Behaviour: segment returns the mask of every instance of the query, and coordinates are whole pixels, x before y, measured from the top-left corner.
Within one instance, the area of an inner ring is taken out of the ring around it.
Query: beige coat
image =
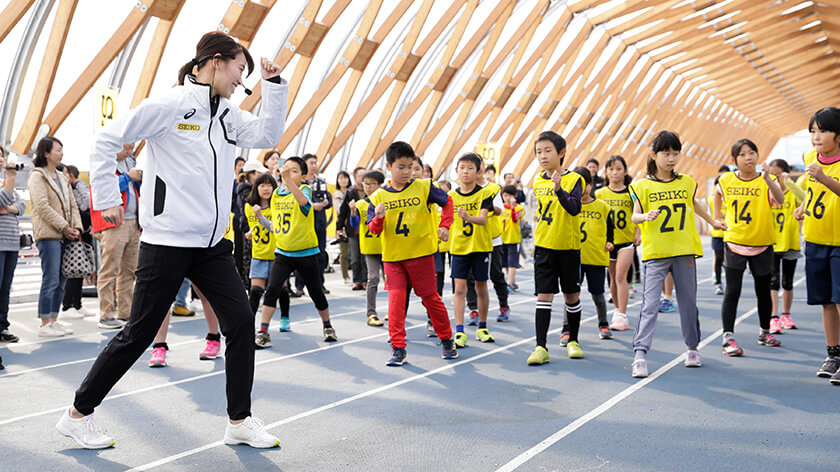
[[[65,228],[71,227],[82,230],[82,223],[80,215],[69,181],[61,172],[57,172],[61,186],[57,186],[55,181],[48,173],[45,168],[36,167],[29,175],[28,184],[32,209],[33,235],[35,241],[46,240],[64,240],[63,232]]]

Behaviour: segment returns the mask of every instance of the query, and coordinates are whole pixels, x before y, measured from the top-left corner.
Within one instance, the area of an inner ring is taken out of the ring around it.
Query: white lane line
[[[255,367],[262,365],[303,356],[309,354],[325,351],[373,339],[379,337],[388,335],[388,331],[348,341],[336,343],[278,357],[255,362]],[[178,385],[216,376],[225,374],[225,369],[220,370],[179,380],[151,386],[114,395],[110,395],[105,398],[103,402],[143,393],[164,388]],[[66,406],[37,412],[19,416],[0,421],[0,426],[31,418],[64,411]],[[508,304],[511,306],[534,301],[531,298]],[[420,327],[425,327],[427,323],[423,323],[405,328],[410,329]]]
[[[264,427],[268,430],[341,406],[424,378],[461,366],[533,341],[536,337],[532,336],[501,347],[472,356],[466,359],[445,365],[432,370],[381,386],[322,406],[317,408],[311,409],[269,424]],[[130,469],[128,471],[143,471],[164,465],[183,458],[220,446],[224,445],[223,441],[216,441],[199,447]],[[582,320],[581,324],[597,319],[597,316],[592,316]],[[563,327],[548,331],[548,335],[557,333],[561,331]],[[424,324],[412,326],[426,326]]]
[[[589,422],[607,411],[620,402],[666,373],[685,359],[685,352],[658,369],[650,376],[641,380],[615,395],[576,420],[502,466],[495,472],[511,472]],[[698,347],[698,351],[722,335],[724,331],[720,329],[704,339]],[[753,308],[736,319],[735,326],[758,311],[757,308]],[[806,279],[802,277],[793,285],[798,285]]]

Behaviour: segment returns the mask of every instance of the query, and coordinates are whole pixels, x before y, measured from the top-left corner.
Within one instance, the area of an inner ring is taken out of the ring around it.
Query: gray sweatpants
[[[686,346],[690,349],[696,349],[700,340],[700,330],[696,294],[697,285],[695,256],[679,256],[667,258],[650,260],[643,263],[644,269],[644,293],[641,311],[635,332],[633,345],[634,349],[646,352],[650,349],[660,305],[660,298],[666,277],[669,272],[673,275],[680,316],[682,333]]]
[[[378,313],[376,311],[376,299],[380,277],[380,273],[382,273],[384,278],[384,270],[381,255],[377,254],[375,255],[363,255],[366,261],[367,275],[367,286],[366,290],[367,308],[367,316]]]

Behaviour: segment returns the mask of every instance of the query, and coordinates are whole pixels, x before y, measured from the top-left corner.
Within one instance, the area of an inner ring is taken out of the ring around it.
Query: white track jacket
[[[123,144],[146,140],[146,152],[141,157],[144,183],[139,205],[139,221],[143,229],[141,241],[150,244],[180,247],[212,247],[222,239],[230,217],[236,148],[271,148],[279,141],[285,126],[288,83],[279,77],[261,81],[262,103],[259,117],[242,110],[228,100],[217,96],[211,100],[209,85],[197,83],[192,75],[188,75],[183,86],[177,86],[158,96],[146,99],[139,106],[105,126],[97,136],[90,156],[90,175],[94,209],[103,210],[122,204],[116,169],[116,156]]]

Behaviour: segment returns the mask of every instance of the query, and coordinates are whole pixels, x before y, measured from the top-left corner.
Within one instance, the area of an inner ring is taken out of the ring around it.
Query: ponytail
[[[220,57],[227,60],[233,60],[240,52],[244,54],[248,68],[248,76],[254,70],[254,62],[248,50],[229,35],[219,31],[213,31],[203,35],[196,46],[196,53],[193,59],[192,59],[181,67],[178,74],[178,84],[183,85],[186,76],[192,74],[194,69],[199,69],[209,60],[215,57]]]

